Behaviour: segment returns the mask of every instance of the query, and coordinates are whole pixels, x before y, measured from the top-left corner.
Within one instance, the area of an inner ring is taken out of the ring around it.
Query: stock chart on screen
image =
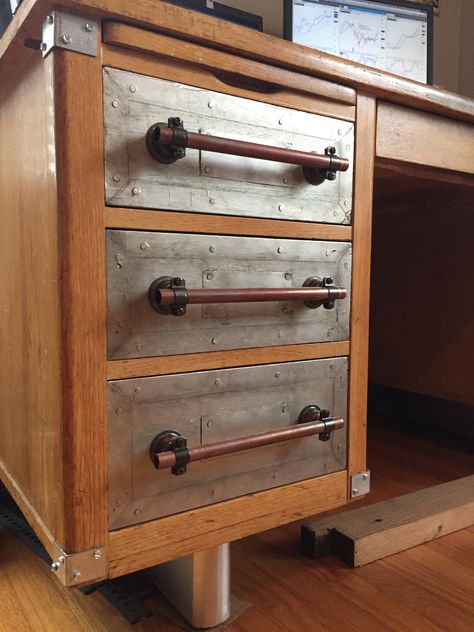
[[[293,0],[290,7],[286,7],[285,20],[290,19],[292,41],[332,54],[364,64],[401,75],[414,80],[426,83],[429,79],[429,63],[430,25],[428,8],[412,3],[396,4],[366,0],[352,0],[344,3],[331,0]]]

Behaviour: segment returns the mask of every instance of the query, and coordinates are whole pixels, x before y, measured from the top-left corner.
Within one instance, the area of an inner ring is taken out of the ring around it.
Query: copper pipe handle
[[[154,280],[149,289],[148,295],[151,306],[161,314],[184,315],[188,304],[210,304],[285,301],[303,301],[306,306],[313,309],[322,306],[327,309],[333,309],[335,300],[346,298],[347,292],[345,288],[334,286],[332,277],[310,277],[304,281],[303,287],[293,288],[218,288],[190,289],[186,288],[185,281],[180,277],[164,276]]]
[[[320,434],[320,440],[327,441],[333,431],[344,427],[344,418],[327,416],[329,411],[321,410],[317,405],[309,405],[302,410],[297,424],[255,434],[189,448],[187,446],[187,440],[177,432],[170,430],[164,431],[155,437],[150,447],[150,457],[156,469],[171,468],[173,474],[179,475],[185,473],[187,464],[191,462],[202,461],[212,458],[235,454],[247,450]]]
[[[187,131],[178,117],[170,117],[168,123],[160,122],[152,125],[146,133],[146,143],[148,151],[154,159],[163,164],[171,164],[185,157],[187,148],[202,150],[224,154],[234,155],[302,166],[304,174],[308,182],[315,185],[320,184],[326,180],[335,180],[337,171],[347,171],[349,164],[348,159],[337,156],[335,147],[327,147],[324,154],[319,154],[220,137]]]

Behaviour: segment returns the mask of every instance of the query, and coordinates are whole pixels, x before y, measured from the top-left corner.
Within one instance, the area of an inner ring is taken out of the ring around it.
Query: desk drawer
[[[145,208],[345,224],[351,223],[352,189],[353,123],[251,100],[174,82],[113,69],[105,68],[104,73],[105,182],[106,203],[111,206]],[[312,186],[305,178],[302,167],[254,158],[219,154],[204,150],[188,149],[186,157],[171,164],[161,164],[152,158],[147,149],[145,139],[148,129],[158,122],[167,122],[170,117],[179,117],[188,131],[264,145],[324,154],[326,147],[334,146],[338,157],[350,159],[349,171],[338,172],[335,180]]]
[[[108,282],[108,359],[118,359],[270,346],[299,343],[325,342],[349,339],[349,323],[351,260],[351,244],[343,242],[196,235],[109,230],[107,234]],[[183,277],[188,289],[255,288],[300,288],[309,277],[332,278],[335,286],[347,289],[346,298],[335,300],[333,310],[321,306],[312,310],[301,300],[187,305],[185,314],[181,316],[159,314],[151,305],[148,293],[153,280],[164,276]]]
[[[116,528],[179,512],[344,469],[346,460],[346,428],[333,431],[329,440],[321,442],[316,435],[188,464],[186,473],[180,476],[173,475],[169,469],[156,470],[149,456],[150,445],[156,435],[166,430],[174,430],[186,437],[190,448],[201,445],[295,425],[302,409],[313,404],[329,410],[331,416],[346,418],[347,382],[347,357],[318,360],[116,381],[109,383],[109,462],[110,526]]]

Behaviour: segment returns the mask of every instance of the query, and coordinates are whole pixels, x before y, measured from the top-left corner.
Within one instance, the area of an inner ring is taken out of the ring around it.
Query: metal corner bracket
[[[370,470],[366,470],[366,471],[355,474],[351,477],[351,490],[350,495],[351,499],[353,499],[366,494],[370,492]]]
[[[53,10],[48,14],[43,23],[41,49],[44,58],[52,49],[57,47],[85,54],[91,56],[97,56],[98,22],[84,17],[68,13],[58,10]]]
[[[63,585],[70,587],[92,583],[106,579],[107,573],[107,562],[104,548],[97,548],[78,553],[70,554],[65,553],[60,547],[56,545],[58,552],[58,558],[52,562],[51,569],[57,576]]]

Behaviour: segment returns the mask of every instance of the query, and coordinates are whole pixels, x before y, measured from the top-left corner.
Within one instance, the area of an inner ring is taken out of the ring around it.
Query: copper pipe
[[[344,427],[344,419],[328,417],[324,420],[299,424],[285,427],[270,431],[214,443],[189,448],[189,462],[200,461],[220,456],[232,454],[246,450],[314,435],[320,434],[326,431],[332,431]],[[172,451],[163,451],[155,454],[153,460],[157,468],[166,468],[173,467],[176,463],[176,454]]]
[[[329,155],[311,153],[232,139],[190,132],[183,130],[187,135],[187,141],[184,147],[195,149],[259,159],[297,165],[305,167],[314,167],[318,168],[345,171],[350,167],[348,159],[340,157],[334,158]],[[156,125],[156,132],[153,141],[156,145],[172,145],[175,141],[174,130],[165,124]]]
[[[299,300],[304,301],[312,300],[322,301],[345,298],[347,292],[345,288],[316,287],[302,287],[298,288],[234,288],[228,289],[224,288],[212,289],[188,289],[189,297],[186,303],[193,304],[229,303],[248,302],[291,301]],[[160,298],[157,297],[157,302],[162,305],[175,305],[176,298],[174,289],[159,289]]]

